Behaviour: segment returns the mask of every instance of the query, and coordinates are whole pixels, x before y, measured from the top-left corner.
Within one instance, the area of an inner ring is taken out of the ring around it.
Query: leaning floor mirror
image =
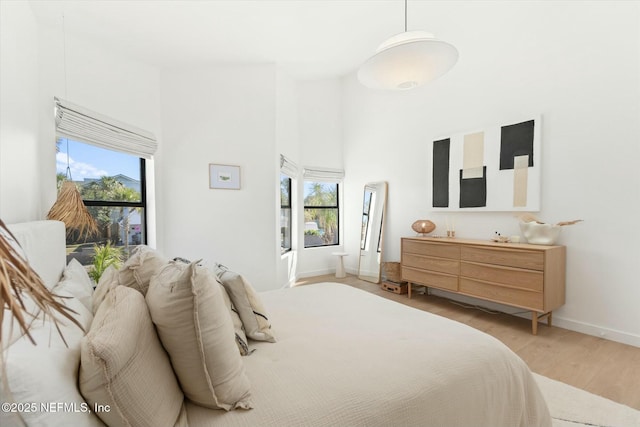
[[[386,182],[367,183],[364,188],[364,193],[361,230],[360,253],[358,273],[358,278],[364,280],[375,283],[379,283],[381,276],[381,266],[385,215],[388,186]]]

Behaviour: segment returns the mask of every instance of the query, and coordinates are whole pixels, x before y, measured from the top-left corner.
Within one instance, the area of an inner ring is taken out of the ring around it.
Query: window
[[[122,250],[122,255],[126,260],[135,246],[146,243],[147,237],[146,217],[147,209],[145,174],[146,159],[151,159],[157,147],[157,141],[152,133],[72,103],[54,96],[54,108],[58,155],[57,180],[69,179],[76,184],[85,205],[96,221],[99,229],[97,235],[85,239],[74,233],[67,236],[68,258],[76,258],[84,265],[92,263],[94,244],[110,244]]]
[[[304,180],[304,248],[337,245],[339,244],[339,213],[338,194],[339,187],[338,183],[331,183]]]
[[[85,239],[73,233],[67,236],[67,260],[74,258],[84,265],[92,264],[94,244],[104,244],[108,242],[121,249],[125,260],[137,245],[146,244],[146,205],[145,160],[134,155],[106,149],[61,137],[57,137],[57,178],[58,184],[69,177],[76,185],[88,210],[98,225],[98,234]]]
[[[291,251],[292,247],[291,245],[292,237],[292,220],[291,187],[292,179],[288,176],[284,174],[280,174],[280,225],[281,247],[281,254]]]

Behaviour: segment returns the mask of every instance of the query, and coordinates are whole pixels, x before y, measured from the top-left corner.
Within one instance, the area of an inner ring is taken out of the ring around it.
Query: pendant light
[[[379,46],[375,54],[362,65],[358,72],[358,79],[364,86],[374,89],[390,89],[403,90],[415,88],[436,79],[444,74],[454,66],[458,58],[458,51],[453,45],[435,38],[433,34],[423,31],[407,31],[407,0],[405,0],[405,31],[388,39]]]

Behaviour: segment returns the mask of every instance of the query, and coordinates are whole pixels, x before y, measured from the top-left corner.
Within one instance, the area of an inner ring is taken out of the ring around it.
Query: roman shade
[[[280,168],[282,173],[294,179],[298,177],[299,170],[298,165],[289,159],[285,156],[281,154],[280,157]]]
[[[309,181],[334,182],[339,182],[343,180],[344,176],[344,170],[340,169],[317,168],[313,168],[305,167],[303,172],[304,180]]]
[[[135,127],[79,106],[54,96],[56,130],[58,135],[94,145],[99,147],[130,154],[143,158],[150,159],[156,150],[157,144],[155,136],[150,132]]]

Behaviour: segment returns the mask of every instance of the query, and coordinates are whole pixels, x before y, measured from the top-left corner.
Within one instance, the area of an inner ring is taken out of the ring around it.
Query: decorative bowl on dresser
[[[509,243],[501,243],[479,240],[448,238],[414,237],[401,239],[401,263],[402,279],[408,282],[408,297],[411,298],[411,284],[417,284],[507,305],[523,308],[532,311],[532,334],[537,334],[538,321],[546,318],[548,326],[552,326],[552,311],[565,303],[565,280],[566,248],[562,246],[555,246]]]

